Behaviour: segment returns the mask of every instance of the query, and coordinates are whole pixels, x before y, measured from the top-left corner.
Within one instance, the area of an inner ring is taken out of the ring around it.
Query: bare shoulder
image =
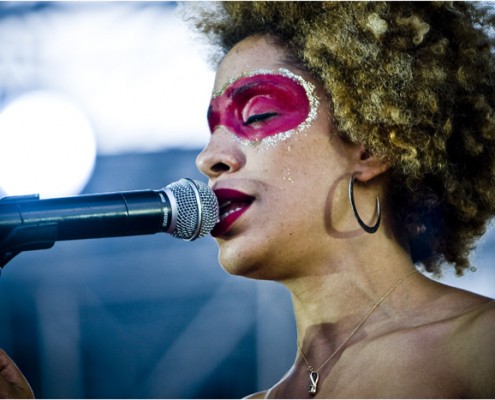
[[[461,315],[457,318],[458,322],[456,331],[452,338],[452,344],[458,353],[457,359],[459,368],[462,369],[465,375],[468,379],[468,385],[472,391],[471,396],[481,398],[491,398],[495,397],[495,382],[492,377],[495,376],[495,335],[492,334],[495,332],[495,301],[483,298],[480,303]]]
[[[495,344],[495,335],[493,335],[495,327],[495,300],[487,300],[486,302],[475,307],[471,310],[467,312],[461,317],[463,330],[465,339],[474,339],[478,345],[487,344]]]
[[[249,399],[262,399],[266,398],[267,391],[262,391],[250,395],[244,398]]]
[[[495,300],[479,296],[476,304],[457,317],[457,337],[462,340],[466,340],[470,343],[476,343],[477,348],[484,344],[495,344],[495,335],[493,335],[495,327]]]
[[[454,288],[446,288],[441,302],[431,305],[430,314],[435,317],[426,324],[421,324],[410,330],[404,332],[406,341],[398,341],[402,346],[399,350],[406,360],[410,360],[410,376],[417,378],[425,378],[420,372],[421,365],[428,373],[426,378],[433,379],[434,383],[428,381],[420,387],[425,388],[430,384],[432,388],[436,388],[440,391],[427,393],[427,397],[436,397],[439,392],[443,396],[458,398],[495,398],[495,334],[495,300]],[[452,391],[446,392],[447,387]]]

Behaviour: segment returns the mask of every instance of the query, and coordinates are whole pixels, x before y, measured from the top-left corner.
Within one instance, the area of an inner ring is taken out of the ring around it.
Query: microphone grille
[[[218,201],[213,191],[204,182],[185,178],[166,186],[175,197],[177,205],[177,217],[176,228],[171,234],[175,237],[188,240],[192,240],[209,234],[218,221],[219,213]]]

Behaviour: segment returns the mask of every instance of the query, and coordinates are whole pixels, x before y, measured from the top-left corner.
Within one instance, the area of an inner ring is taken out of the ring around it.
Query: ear
[[[375,157],[370,154],[366,148],[362,144],[358,144],[356,150],[356,163],[354,173],[356,173],[356,180],[365,183],[371,180],[380,176],[390,168],[389,162]]]

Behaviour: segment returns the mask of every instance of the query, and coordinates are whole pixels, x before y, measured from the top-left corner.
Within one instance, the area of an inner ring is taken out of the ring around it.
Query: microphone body
[[[168,199],[161,191],[141,191],[88,195],[40,200],[33,196],[21,196],[17,198],[7,198],[5,202],[0,201],[0,237],[5,237],[5,234],[16,228],[29,225],[35,226],[55,224],[57,228],[57,235],[56,240],[67,240],[148,234],[166,231],[171,219],[170,204]]]
[[[39,195],[6,197],[0,200],[0,252],[7,253],[51,247],[55,241],[153,234],[161,232],[169,233],[176,237],[188,240],[192,240],[207,234],[212,230],[218,219],[218,204],[215,195],[206,184],[188,179],[182,179],[159,190],[146,190],[86,195],[39,200]]]

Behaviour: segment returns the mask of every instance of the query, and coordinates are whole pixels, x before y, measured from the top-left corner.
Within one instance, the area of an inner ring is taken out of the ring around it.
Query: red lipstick
[[[213,191],[217,197],[219,205],[219,221],[214,228],[211,233],[212,236],[217,237],[224,235],[235,222],[250,206],[255,198],[239,191],[231,189],[218,189]]]

